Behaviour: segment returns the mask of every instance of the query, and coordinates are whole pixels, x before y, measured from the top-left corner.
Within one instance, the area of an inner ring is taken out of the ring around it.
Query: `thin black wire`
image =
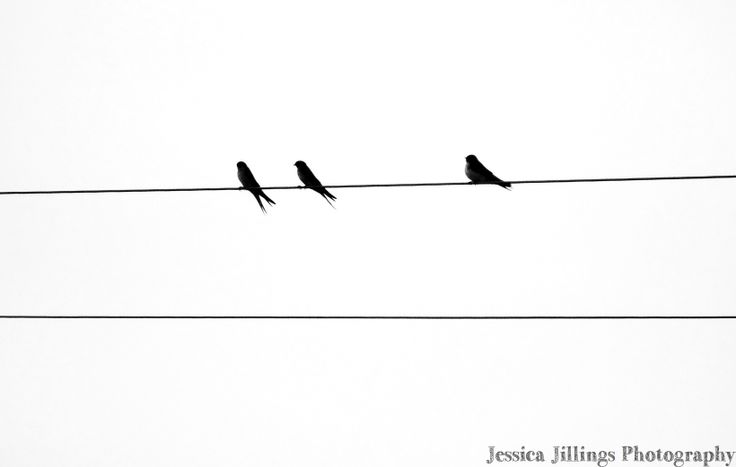
[[[0,315],[0,319],[102,319],[123,320],[164,319],[187,320],[207,319],[248,320],[689,320],[704,319],[711,320],[736,319],[736,315],[558,315],[549,316],[541,315],[519,316],[508,315],[482,316],[467,315],[455,316],[444,315],[432,316],[339,315],[185,315]],[[223,191],[239,191],[244,187],[200,187],[198,188],[153,188],[131,189],[56,190],[16,191],[3,191],[0,195],[67,194],[170,192]],[[736,175],[702,175],[696,176],[621,177],[607,178],[556,179],[509,181],[513,185],[528,184],[611,182],[646,181],[733,179]],[[433,183],[356,184],[344,185],[325,185],[326,188],[375,188],[408,187],[468,186],[473,184],[466,182],[439,182]],[[269,186],[260,188],[264,190],[282,190],[310,188],[303,186]]]
[[[127,189],[98,189],[76,190],[42,190],[20,191],[1,191],[0,195],[41,195],[74,194],[123,193],[176,192],[223,191],[236,191],[246,189],[242,187],[196,187],[194,188],[149,188]],[[670,176],[638,177],[594,178],[525,180],[509,181],[512,185],[533,184],[578,183],[611,182],[692,180],[736,179],[736,173],[727,175]],[[379,188],[412,187],[466,186],[476,185],[468,182],[431,182],[429,183],[400,183],[378,184],[355,184],[327,185],[323,187],[332,189],[349,188]],[[264,186],[262,190],[285,190],[311,188],[309,186]]]
[[[405,315],[401,316],[381,315],[0,315],[0,319],[60,319],[65,320],[88,319],[131,320],[200,320],[204,319],[223,320],[700,320],[713,320],[736,319],[736,315],[522,315],[518,316],[510,315],[460,315],[456,316],[446,315]]]

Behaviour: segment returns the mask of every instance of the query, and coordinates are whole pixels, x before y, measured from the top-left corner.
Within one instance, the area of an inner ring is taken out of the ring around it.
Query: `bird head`
[[[305,162],[304,162],[300,160],[298,161],[296,161],[294,165],[295,166],[298,168],[301,168],[306,166]]]
[[[465,159],[467,162],[476,161],[478,160],[476,156],[474,155],[467,155]]]
[[[238,163],[237,161],[237,168],[239,169],[247,167],[245,163],[243,161],[239,161]]]

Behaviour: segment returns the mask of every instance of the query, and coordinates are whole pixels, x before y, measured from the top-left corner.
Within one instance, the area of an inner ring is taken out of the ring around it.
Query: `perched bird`
[[[297,167],[297,173],[299,178],[305,185],[307,187],[312,189],[324,197],[330,205],[334,208],[330,200],[336,200],[336,197],[327,191],[321,183],[311,171],[305,162],[301,161],[298,161],[293,165]]]
[[[256,180],[247,165],[241,161],[237,162],[238,177],[243,186],[254,195],[263,213],[267,212],[260,198],[264,199],[271,205],[277,204],[267,196],[260,187],[259,183]]]
[[[492,184],[496,184],[506,189],[510,189],[511,184],[502,180],[496,176],[481,163],[475,155],[468,155],[466,158],[465,173],[472,183]]]

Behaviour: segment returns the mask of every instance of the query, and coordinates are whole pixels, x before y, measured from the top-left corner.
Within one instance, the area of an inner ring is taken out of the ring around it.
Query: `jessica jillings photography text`
[[[574,462],[594,463],[599,467],[605,467],[609,464],[618,460],[622,462],[671,463],[674,467],[682,467],[688,463],[696,463],[706,467],[716,463],[721,463],[725,467],[729,467],[736,455],[736,451],[723,450],[717,445],[711,450],[679,450],[645,449],[635,446],[622,446],[619,451],[611,450],[597,450],[587,449],[583,446],[554,446],[551,456],[546,455],[543,450],[529,449],[523,446],[517,450],[506,450],[498,449],[494,446],[489,446],[489,454],[486,464],[510,462],[547,462],[548,458],[551,464]]]

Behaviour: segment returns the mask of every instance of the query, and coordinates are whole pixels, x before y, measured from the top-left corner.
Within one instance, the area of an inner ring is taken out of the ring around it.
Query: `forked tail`
[[[271,199],[262,191],[260,193],[263,198],[271,205],[275,205],[276,203]]]

